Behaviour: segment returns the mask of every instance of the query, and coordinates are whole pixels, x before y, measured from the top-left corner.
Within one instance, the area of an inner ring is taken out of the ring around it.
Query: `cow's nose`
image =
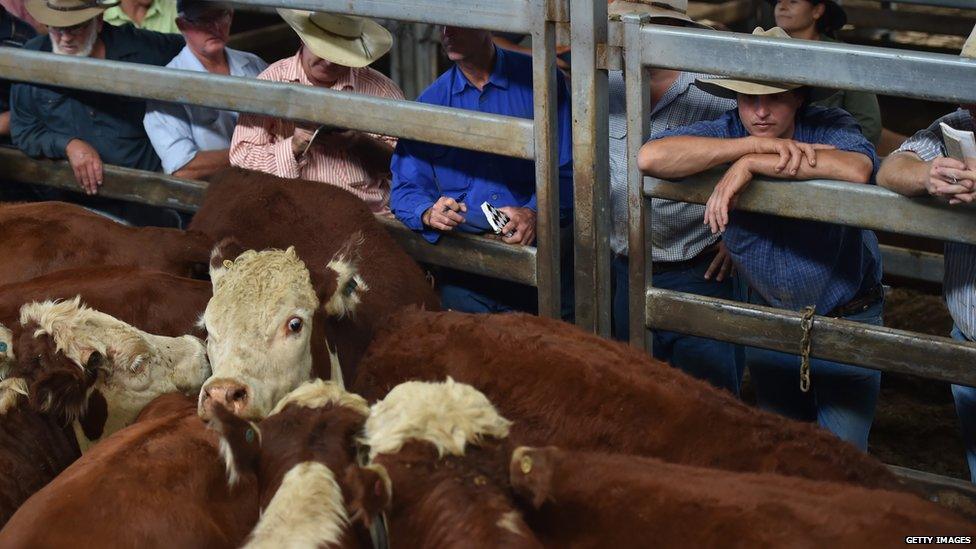
[[[204,389],[203,405],[205,412],[209,413],[211,408],[217,404],[223,405],[227,409],[236,415],[240,415],[246,408],[249,401],[249,394],[246,386],[242,384],[232,381],[222,381],[213,383]]]

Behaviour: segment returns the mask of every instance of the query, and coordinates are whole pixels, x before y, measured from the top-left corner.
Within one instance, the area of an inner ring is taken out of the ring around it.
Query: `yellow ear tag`
[[[532,471],[533,463],[531,456],[525,455],[520,458],[520,469],[523,474],[528,474]]]

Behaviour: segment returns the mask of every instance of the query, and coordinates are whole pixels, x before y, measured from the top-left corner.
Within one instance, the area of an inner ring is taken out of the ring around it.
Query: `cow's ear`
[[[538,448],[540,449],[522,446],[515,449],[512,454],[510,462],[509,475],[510,484],[517,497],[526,501],[538,510],[550,497],[553,473],[553,466],[548,458],[548,452],[556,449],[554,447]]]
[[[233,487],[240,479],[242,475],[255,471],[260,453],[261,435],[259,428],[253,423],[238,417],[233,414],[220,404],[215,404],[209,422],[209,427],[218,433],[220,455],[224,461],[229,485]]]
[[[216,244],[211,252],[209,271],[211,282],[215,285],[220,277],[225,273],[229,262],[234,260],[246,250],[243,246],[237,239],[231,237],[223,239]]]
[[[362,231],[357,231],[350,237],[329,262],[322,280],[313,280],[319,298],[326,313],[330,316],[338,318],[354,314],[364,295],[369,289],[359,272],[359,264],[361,260],[361,249],[365,241]]]
[[[61,352],[39,356],[41,360],[54,362],[42,365],[29,387],[29,401],[32,408],[41,412],[51,413],[69,422],[73,421],[81,417],[88,403],[88,389],[94,385],[104,360],[103,356],[97,352],[91,352],[84,366],[80,368]]]
[[[355,465],[350,465],[346,468],[344,482],[350,496],[347,503],[347,508],[350,513],[350,522],[362,522],[365,526],[369,527],[380,513],[389,508],[392,498],[392,483],[386,470],[382,465],[372,464],[362,467]]]

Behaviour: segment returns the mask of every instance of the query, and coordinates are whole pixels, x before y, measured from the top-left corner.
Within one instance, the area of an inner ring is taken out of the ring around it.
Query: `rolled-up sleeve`
[[[11,116],[10,121],[12,142],[22,151],[29,156],[37,158],[41,157],[45,158],[62,159],[66,158],[66,146],[75,136],[66,134],[49,129],[42,119],[32,92],[33,86],[26,84],[14,84],[11,90],[10,108]]]
[[[439,232],[423,225],[422,214],[436,202],[438,195],[432,166],[423,156],[424,144],[406,140],[400,140],[396,147],[391,163],[392,178],[390,204],[394,216],[410,229],[420,232],[425,239],[432,243],[438,240]]]
[[[188,164],[195,156],[200,151],[192,136],[192,127],[188,120],[186,110],[183,106],[164,102],[150,101],[147,105],[147,110],[144,119],[144,126],[147,134],[154,148],[162,163],[163,169],[167,174],[171,174]]]

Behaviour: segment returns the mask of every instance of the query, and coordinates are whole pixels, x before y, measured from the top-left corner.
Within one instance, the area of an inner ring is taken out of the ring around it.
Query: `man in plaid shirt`
[[[678,179],[731,162],[706,205],[704,219],[713,232],[724,232],[724,242],[740,275],[750,284],[750,302],[793,310],[813,306],[817,314],[880,325],[883,301],[880,253],[876,237],[871,231],[825,223],[730,210],[734,198],[758,175],[786,180],[827,179],[869,184],[878,165],[876,154],[852,117],[842,110],[807,106],[807,90],[790,84],[712,78],[699,80],[697,86],[722,97],[737,97],[738,107],[719,118],[663,132],[643,146],[637,162],[644,172],[656,177]],[[838,436],[865,450],[880,386],[880,372],[820,359],[811,359],[812,388],[808,393],[800,391],[800,356],[754,348],[745,349],[746,365],[750,368],[760,406],[797,419],[817,422]],[[755,34],[788,38],[780,28],[756,30]]]
[[[919,131],[901,145],[899,149],[885,160],[878,174],[878,184],[908,196],[930,195],[954,204],[968,204],[976,201],[976,164],[946,157],[940,123],[944,123],[955,129],[972,132],[976,130],[973,114],[976,110],[976,104],[970,104],[940,118],[925,129]],[[950,313],[954,321],[952,337],[961,341],[976,341],[976,245],[947,242],[945,248],[945,268],[943,290]],[[976,388],[953,384],[952,391],[961,425],[972,482],[976,483]],[[962,49],[962,57],[976,58],[976,28]]]

